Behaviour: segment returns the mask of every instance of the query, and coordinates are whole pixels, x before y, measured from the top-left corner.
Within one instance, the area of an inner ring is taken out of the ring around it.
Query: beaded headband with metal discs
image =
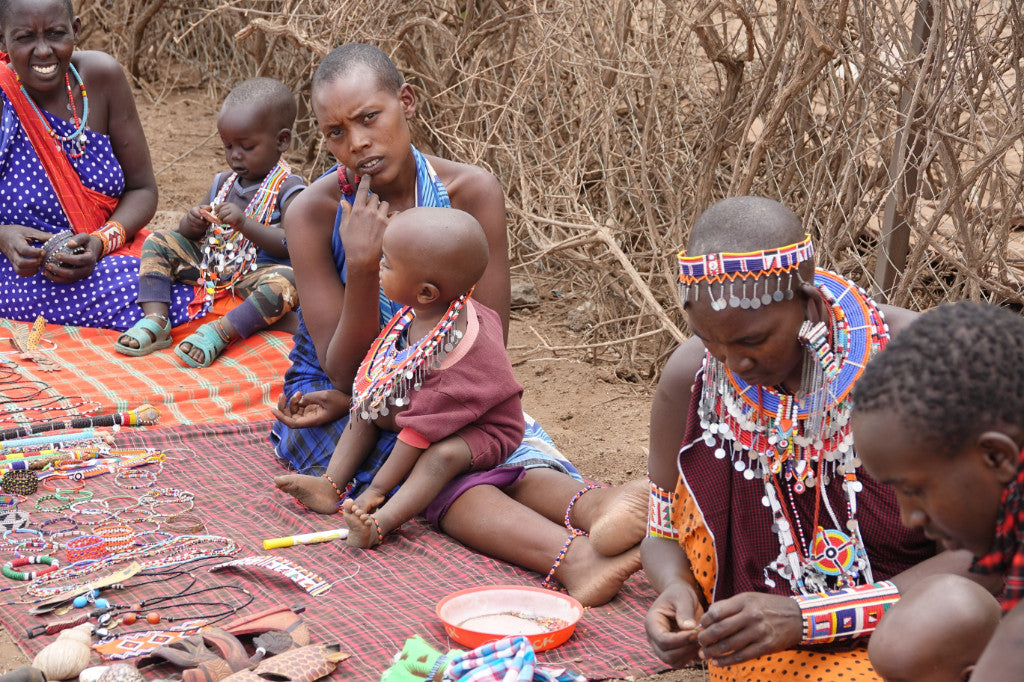
[[[741,253],[715,253],[688,257],[685,250],[678,254],[680,296],[683,303],[699,301],[701,286],[705,287],[713,310],[723,310],[727,308],[756,309],[764,305],[793,298],[794,291],[802,282],[798,272],[799,265],[813,256],[813,248],[809,234],[803,241],[780,248]]]

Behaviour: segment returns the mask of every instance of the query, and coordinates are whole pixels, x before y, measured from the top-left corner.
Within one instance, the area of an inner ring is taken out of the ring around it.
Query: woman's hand
[[[748,592],[739,594],[711,605],[700,621],[702,629],[698,637],[701,648],[701,657],[720,667],[743,662],[764,655],[792,648],[800,644],[803,633],[803,623],[799,606],[795,600],[784,596]]]
[[[676,580],[667,587],[655,601],[648,611],[645,621],[645,627],[648,640],[655,654],[663,661],[674,668],[679,668],[691,662],[698,654],[700,647],[698,643],[698,619],[701,614],[700,602],[694,588],[684,580]]]
[[[322,425],[338,419],[347,413],[350,403],[350,397],[340,391],[332,389],[312,392],[307,394],[296,392],[289,398],[283,392],[280,397],[276,408],[272,408],[272,412],[279,421],[291,428],[305,428]]]
[[[342,198],[341,207],[343,215],[339,231],[345,251],[348,271],[359,270],[377,272],[382,251],[382,237],[388,221],[389,204],[370,192],[370,175],[362,175],[352,205]]]
[[[73,236],[65,243],[65,248],[62,252],[55,254],[45,266],[43,273],[45,277],[57,283],[68,284],[84,279],[91,275],[102,253],[103,244],[100,239],[89,234],[82,233]]]
[[[19,276],[26,277],[33,276],[42,268],[45,256],[40,244],[51,238],[53,234],[20,225],[5,225],[0,228],[0,249],[11,263],[14,270]],[[35,246],[32,242],[39,242]]]

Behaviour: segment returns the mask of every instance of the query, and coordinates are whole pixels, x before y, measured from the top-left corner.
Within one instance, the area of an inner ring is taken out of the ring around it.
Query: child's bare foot
[[[300,503],[312,510],[322,514],[330,514],[337,513],[339,500],[338,495],[330,481],[325,478],[296,474],[274,476],[274,484],[281,490],[296,498]]]
[[[647,533],[648,510],[650,490],[648,480],[644,478],[631,481],[614,489],[605,489],[610,492],[614,490],[616,494],[605,503],[599,515],[590,528],[590,545],[598,553],[611,557],[619,555],[638,544]]]
[[[346,542],[350,546],[360,548],[369,549],[379,545],[383,538],[379,526],[373,516],[351,499],[345,499],[342,508],[343,517],[349,532]]]
[[[377,491],[371,487],[367,489],[355,499],[356,506],[370,513],[375,512],[384,502],[386,498],[384,494]]]
[[[636,547],[613,557],[606,556],[595,551],[589,537],[579,536],[571,544],[554,577],[566,588],[569,594],[586,606],[598,606],[606,603],[616,596],[628,577],[641,568],[642,564],[640,550]]]

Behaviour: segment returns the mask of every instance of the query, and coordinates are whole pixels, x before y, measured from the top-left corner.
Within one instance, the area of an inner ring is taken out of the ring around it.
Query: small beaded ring
[[[167,517],[163,522],[161,527],[165,530],[180,534],[195,534],[203,532],[205,527],[203,521],[197,516],[193,514],[182,513]]]
[[[7,577],[15,580],[26,581],[34,580],[36,577],[56,570],[61,565],[54,557],[46,555],[40,555],[36,556],[21,556],[5,563],[2,568],[2,574]],[[47,568],[36,571],[28,572],[15,571],[14,568],[29,565],[47,565]]]
[[[35,509],[40,512],[57,512],[64,511],[70,508],[73,502],[65,500],[59,497],[57,493],[45,495],[37,499],[34,504]],[[51,500],[57,500],[57,505],[50,507],[44,505]]]
[[[19,470],[12,469],[5,472],[0,478],[0,490],[7,493],[14,493],[27,496],[37,493],[39,484],[38,475],[36,471],[27,469]]]
[[[104,558],[107,554],[103,537],[95,535],[82,535],[74,538],[65,543],[65,548],[67,560],[72,563],[76,563],[85,560],[94,560]]]

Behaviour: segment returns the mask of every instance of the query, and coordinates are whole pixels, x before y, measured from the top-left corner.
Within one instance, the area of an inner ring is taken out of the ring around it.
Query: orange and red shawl
[[[97,230],[109,217],[119,202],[119,197],[112,197],[86,187],[83,183],[61,147],[54,140],[24,93],[14,72],[9,66],[9,56],[0,51],[0,87],[10,102],[51,183],[74,233],[91,233]],[[142,238],[129,243],[114,254],[140,256]]]

